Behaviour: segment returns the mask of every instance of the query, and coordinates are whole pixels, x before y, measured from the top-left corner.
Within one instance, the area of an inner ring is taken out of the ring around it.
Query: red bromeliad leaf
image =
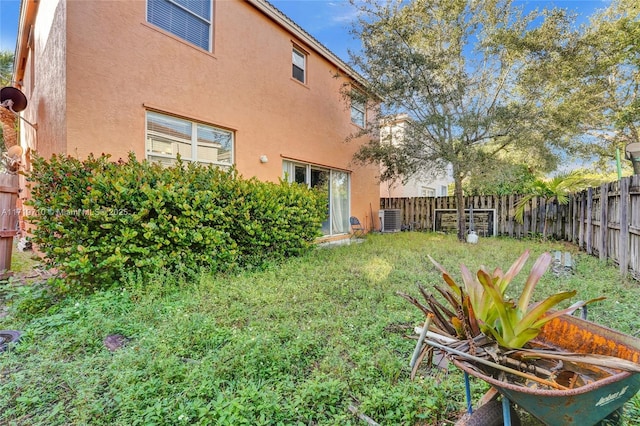
[[[527,312],[534,288],[547,270],[551,262],[551,256],[548,252],[544,252],[537,260],[531,270],[519,299],[518,306],[522,313]]]
[[[525,251],[511,266],[505,275],[500,278],[499,283],[499,288],[501,293],[504,293],[507,287],[511,282],[516,275],[521,271],[525,264],[529,256],[530,252],[529,250],[525,250]]]
[[[444,267],[437,262],[430,256],[427,256],[436,267],[437,269],[441,271],[443,278],[448,285],[455,291],[458,297],[461,297],[461,292],[459,287],[451,277]]]
[[[461,265],[461,272],[463,281],[465,285],[466,292],[469,296],[473,304],[477,306],[480,301],[481,296],[483,292],[482,287],[477,281],[465,265]]]
[[[473,335],[472,337],[475,337],[480,334],[480,330],[476,316],[471,302],[469,296],[466,296],[463,301],[463,311],[466,315],[468,320],[469,326]]]

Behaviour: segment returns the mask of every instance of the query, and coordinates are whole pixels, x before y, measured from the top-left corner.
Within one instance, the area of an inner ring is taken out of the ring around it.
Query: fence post
[[[11,268],[11,261],[14,237],[18,234],[18,227],[19,215],[17,211],[17,201],[19,189],[19,176],[15,174],[4,173],[0,173],[0,269],[0,275],[4,277]]]
[[[620,180],[619,215],[619,223],[620,227],[619,244],[618,250],[619,254],[619,269],[623,277],[626,277],[628,273],[629,259],[629,225],[628,212],[630,196],[629,195],[629,187],[631,178],[624,178]]]
[[[598,250],[599,250],[599,259],[603,260],[607,259],[608,253],[608,196],[609,190],[608,192],[609,184],[603,183],[600,187],[600,242]]]
[[[556,233],[562,238],[575,244],[579,249],[592,256],[597,249],[600,259],[612,258],[619,263],[620,272],[623,277],[632,274],[636,280],[640,275],[640,262],[637,258],[640,251],[640,184],[640,175],[621,179],[618,183],[603,184],[598,188],[590,188],[571,196],[568,206],[559,206],[556,200],[547,204],[539,197],[531,200],[525,207],[523,224],[516,223],[514,219],[514,206],[519,197],[515,195],[465,197],[465,203],[474,208],[494,208],[497,213],[497,234],[513,238],[522,238],[543,229],[545,221],[552,222],[546,229],[548,235]],[[421,227],[433,230],[435,209],[456,209],[455,197],[421,197],[419,198],[381,198],[379,206],[383,209],[395,208],[403,210],[403,217],[409,222],[419,223]],[[619,221],[619,225],[609,224],[610,220]],[[610,217],[610,211],[616,213],[616,217]],[[594,229],[598,220],[600,229]],[[599,207],[599,213],[593,210]],[[615,235],[618,228],[620,235]],[[610,200],[610,195],[616,199]]]
[[[593,188],[589,187],[587,190],[586,215],[585,231],[586,235],[585,234],[586,248],[586,252],[591,255],[593,254],[592,245],[592,233],[593,229],[592,218],[593,192]]]

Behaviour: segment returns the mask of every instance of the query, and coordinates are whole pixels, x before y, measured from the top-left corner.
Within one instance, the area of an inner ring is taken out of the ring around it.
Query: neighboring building
[[[412,177],[404,184],[400,181],[389,181],[380,183],[380,198],[387,198],[433,197],[448,196],[448,187],[454,183],[452,168],[449,164],[445,173],[432,173],[428,171]],[[389,120],[381,126],[381,136],[382,140],[388,139],[389,143],[396,144],[402,143],[406,127],[410,122],[410,118],[405,114],[401,114]]]
[[[423,197],[441,197],[448,196],[449,185],[453,184],[453,178],[448,170],[448,175],[435,178],[430,177],[414,178],[409,179],[407,183],[397,182],[382,182],[380,185],[380,198],[400,198]]]
[[[360,141],[345,142],[346,137],[366,124],[366,109],[356,101],[349,109],[340,92],[346,82],[362,91],[361,78],[341,60],[265,0],[217,0],[190,2],[175,0],[83,1],[67,0],[22,0],[14,77],[30,102],[22,117],[37,125],[37,130],[23,125],[21,141],[29,168],[29,155],[33,150],[45,158],[57,152],[85,158],[88,154],[110,153],[116,159],[133,151],[138,157],[170,164],[179,153],[182,159],[228,167],[234,164],[242,175],[272,182],[284,178],[313,186],[326,185],[330,201],[330,213],[322,231],[328,239],[342,239],[350,233],[349,217],[378,214],[370,208],[380,203],[375,167],[352,167],[351,161]]]

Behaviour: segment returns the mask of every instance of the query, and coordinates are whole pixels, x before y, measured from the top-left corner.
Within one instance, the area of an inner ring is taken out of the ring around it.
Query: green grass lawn
[[[351,404],[382,425],[451,425],[464,409],[464,387],[461,373],[453,367],[448,371],[422,371],[422,376],[411,382],[408,365],[416,341],[407,338],[425,318],[417,308],[394,294],[398,290],[418,296],[416,281],[429,287],[442,281],[426,256],[432,256],[458,278],[460,262],[474,271],[481,265],[506,268],[528,247],[533,252],[517,283],[521,284],[538,255],[544,251],[571,251],[577,264],[573,275],[558,278],[546,273],[534,294],[534,301],[561,290],[576,289],[579,293],[573,301],[604,295],[609,298],[590,306],[589,319],[630,334],[640,333],[640,283],[620,278],[616,268],[559,243],[482,238],[477,245],[459,244],[454,236],[420,233],[371,235],[361,244],[317,249],[313,253],[262,270],[227,276],[203,276],[198,280],[182,280],[159,273],[156,278],[144,281],[133,278],[124,286],[92,295],[61,300],[53,305],[40,286],[23,286],[11,281],[2,285],[0,293],[11,308],[8,316],[0,320],[1,329],[18,329],[25,332],[20,343],[0,356],[0,424],[32,425],[134,425],[141,424],[192,425],[333,425],[366,424],[348,411]],[[640,396],[634,397],[625,407],[625,425],[640,425]],[[131,339],[125,347],[112,353],[103,346],[104,337],[119,333]],[[472,385],[476,399],[487,389],[485,383],[473,380]]]

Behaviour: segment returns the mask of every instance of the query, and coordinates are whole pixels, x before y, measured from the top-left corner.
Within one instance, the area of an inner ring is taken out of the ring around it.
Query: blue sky
[[[360,43],[348,33],[356,13],[353,7],[345,0],[270,0],[273,4],[342,59],[348,60],[347,49],[357,49]],[[0,0],[0,51],[14,51],[16,42],[20,0]],[[516,0],[515,4],[541,8],[555,5],[573,10],[580,14],[583,18],[591,14],[595,9],[604,8],[609,4],[609,0],[566,0],[562,1],[538,0]],[[144,1],[142,0],[81,0],[85,1]]]
[[[15,49],[17,34],[17,30],[19,15],[19,10],[20,0],[0,0],[0,51],[9,51],[13,52]]]
[[[355,8],[351,6],[347,0],[268,0],[275,6],[341,58],[348,61],[348,49],[357,50],[360,42],[348,33],[357,14]],[[610,4],[610,0],[514,0],[514,5],[523,6],[528,9],[551,7],[555,6],[571,10],[578,14],[578,22],[585,22],[592,13],[596,10],[605,8]]]
[[[344,60],[348,60],[348,48],[357,49],[359,42],[353,38],[349,31],[357,13],[348,1],[340,0],[270,0],[271,3],[327,47],[334,53]]]

